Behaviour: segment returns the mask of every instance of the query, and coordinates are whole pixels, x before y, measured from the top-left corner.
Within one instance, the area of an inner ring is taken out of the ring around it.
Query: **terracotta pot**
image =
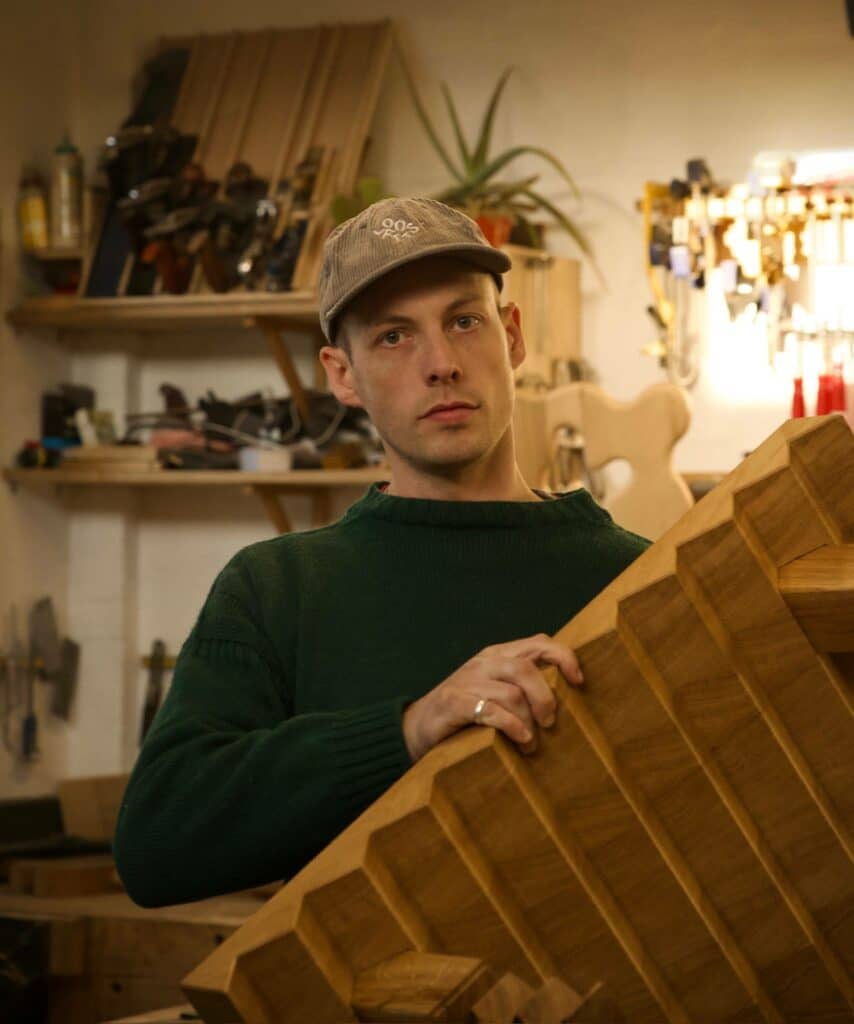
[[[497,248],[503,245],[508,241],[513,225],[513,220],[505,215],[483,214],[474,219],[491,245]]]

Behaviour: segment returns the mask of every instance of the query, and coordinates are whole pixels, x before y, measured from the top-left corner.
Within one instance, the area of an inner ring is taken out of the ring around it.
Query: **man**
[[[496,727],[528,755],[536,750],[538,729],[551,727],[558,709],[537,665],[556,665],[571,685],[583,683],[575,654],[549,638],[644,549],[647,541],[620,529],[584,490],[554,496],[530,489],[516,467],[512,426],[514,370],[526,356],[520,314],[513,304],[500,305],[501,274],[511,267],[508,257],[488,245],[474,222],[433,199],[385,199],[334,230],[326,242],[320,285],[320,320],[327,342],[320,354],[332,390],[341,403],[366,408],[384,442],[390,480],[371,489],[333,525],[256,544],[238,553],[218,576],[178,660],[170,693],[139,755],[120,814],[114,846],[119,870],[131,896],[146,907],[185,901],[287,878],[296,872],[435,744],[463,727]]]

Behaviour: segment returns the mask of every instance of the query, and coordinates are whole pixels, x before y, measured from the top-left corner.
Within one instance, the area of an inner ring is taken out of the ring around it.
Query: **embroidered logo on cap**
[[[392,218],[385,218],[381,223],[381,229],[374,229],[373,233],[378,236],[384,238],[391,237],[398,241],[415,234],[420,230],[419,226],[413,222],[402,219],[393,220]]]

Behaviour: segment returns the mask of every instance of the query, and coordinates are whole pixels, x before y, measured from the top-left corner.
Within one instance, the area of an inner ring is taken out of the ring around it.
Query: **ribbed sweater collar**
[[[371,484],[365,495],[350,507],[342,519],[342,523],[373,519],[402,524],[453,527],[535,527],[569,521],[600,525],[611,520],[608,513],[598,506],[588,491],[581,489],[553,495],[540,491],[535,492],[551,499],[537,502],[501,501],[456,501],[401,497],[384,493],[380,488],[383,482]]]

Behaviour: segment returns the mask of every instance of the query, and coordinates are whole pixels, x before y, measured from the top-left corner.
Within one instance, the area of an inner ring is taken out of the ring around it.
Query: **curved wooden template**
[[[554,437],[559,428],[569,426],[580,430],[584,438],[586,456],[590,469],[598,469],[617,459],[626,459],[633,474],[627,487],[604,503],[617,522],[645,536],[656,538],[692,506],[693,500],[685,482],[672,468],[672,449],[690,425],[690,410],[684,392],[673,385],[661,383],[647,389],[632,402],[621,402],[609,396],[600,388],[589,383],[573,383],[545,392],[517,389],[514,417],[517,457],[521,472],[530,486],[546,486],[554,451]]]

